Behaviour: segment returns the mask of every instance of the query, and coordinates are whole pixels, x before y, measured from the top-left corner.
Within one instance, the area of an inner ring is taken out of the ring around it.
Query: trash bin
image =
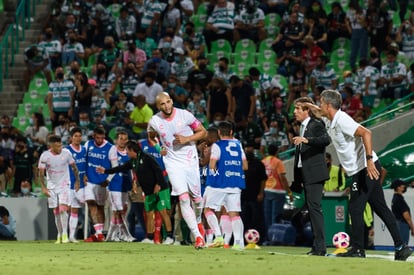
[[[335,234],[339,232],[349,232],[349,226],[348,203],[348,196],[343,192],[325,192],[321,202],[324,219],[325,232],[326,246],[333,246],[332,239]]]

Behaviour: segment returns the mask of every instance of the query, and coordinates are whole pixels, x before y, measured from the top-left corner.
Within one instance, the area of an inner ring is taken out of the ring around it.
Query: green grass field
[[[100,243],[56,244],[47,241],[29,242],[18,241],[20,242],[0,242],[0,274],[75,274],[110,274],[114,275],[135,274],[253,274],[261,275],[266,274],[353,274],[411,274],[414,270],[414,256],[410,257],[407,262],[394,262],[392,253],[384,251],[367,251],[367,259],[323,257],[310,256],[304,255],[310,248],[273,246],[254,250],[234,251],[230,249],[215,248],[196,250],[191,246],[174,246],[152,245],[136,243]],[[327,252],[333,252],[332,248]]]

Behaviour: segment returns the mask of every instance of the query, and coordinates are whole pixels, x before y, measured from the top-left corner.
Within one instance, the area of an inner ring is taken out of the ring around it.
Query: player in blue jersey
[[[74,243],[78,242],[75,236],[78,223],[78,215],[79,209],[83,207],[85,200],[84,183],[84,179],[86,168],[86,149],[81,145],[82,137],[82,129],[78,127],[74,127],[70,132],[71,142],[66,148],[71,154],[74,159],[79,172],[80,184],[80,189],[75,191],[75,181],[76,179],[74,173],[70,169],[70,178],[71,182],[70,187],[70,205],[71,209],[69,221],[69,241]]]
[[[116,150],[112,149],[113,145],[105,139],[105,130],[100,127],[94,128],[93,136],[93,140],[89,140],[85,144],[87,159],[87,165],[86,169],[87,183],[85,187],[85,199],[88,205],[95,233],[85,240],[85,242],[101,242],[105,240],[105,237],[102,232],[104,227],[105,218],[104,207],[107,195],[106,187],[115,175],[109,175],[99,174],[96,170],[97,167],[111,168],[112,167],[118,166]]]
[[[240,197],[241,195],[241,190],[245,188],[245,181],[244,170],[248,170],[248,163],[240,141],[233,138],[232,124],[228,122],[220,122],[218,129],[220,140],[212,144],[209,166],[209,172],[207,176],[207,186],[204,195],[204,213],[208,223],[214,234],[215,239],[211,247],[219,247],[224,245],[224,241],[218,221],[214,211],[219,209],[223,205],[226,209],[231,220],[234,240],[233,249],[244,249],[243,233],[244,233],[243,223],[240,217],[241,205]]]
[[[122,172],[116,173],[108,185],[109,197],[112,213],[112,215],[106,241],[124,241],[131,242],[135,240],[131,235],[126,224],[125,217],[125,205],[127,201],[127,193],[132,187],[131,183],[132,179],[131,171]],[[129,159],[126,149],[126,145],[128,141],[128,132],[121,130],[116,133],[115,146],[110,149],[115,150],[117,155],[117,161],[119,165],[126,163]],[[125,190],[128,188],[129,186],[129,190]]]

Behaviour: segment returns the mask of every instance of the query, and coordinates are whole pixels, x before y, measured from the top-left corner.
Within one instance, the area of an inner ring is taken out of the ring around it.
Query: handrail
[[[19,41],[23,41],[25,38],[25,30],[31,27],[31,23],[30,18],[34,17],[36,13],[35,7],[36,3],[40,3],[42,0],[21,0],[16,10],[15,17],[15,22],[7,27],[5,34],[3,38],[0,43],[0,94],[3,89],[3,81],[9,77],[9,68],[15,66],[15,56],[18,52],[19,48]]]

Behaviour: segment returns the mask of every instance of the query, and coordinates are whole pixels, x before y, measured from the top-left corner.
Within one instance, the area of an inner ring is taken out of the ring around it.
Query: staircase
[[[36,42],[47,17],[49,11],[49,7],[53,0],[42,0],[42,4],[37,4],[35,8],[36,12],[34,20],[30,25],[30,29],[25,29],[25,40],[19,42],[19,47],[18,54],[15,55],[14,67],[9,67],[9,72],[8,77],[3,80],[3,89],[0,93],[0,115],[7,115],[13,118],[17,112],[18,104],[22,102],[23,96],[26,91],[24,89],[23,73],[25,69],[23,54],[25,48],[31,44],[36,43]],[[5,12],[6,16],[9,12],[13,13],[13,11]]]

